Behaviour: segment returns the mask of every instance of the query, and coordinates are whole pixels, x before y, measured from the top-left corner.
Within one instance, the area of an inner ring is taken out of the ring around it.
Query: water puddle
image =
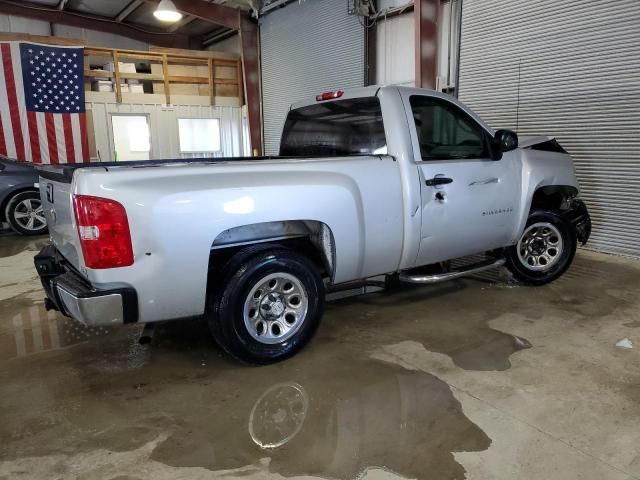
[[[242,470],[248,466],[287,477],[309,475],[327,478],[356,478],[375,466],[406,478],[465,478],[464,468],[454,459],[453,452],[482,451],[492,442],[464,413],[447,384],[430,374],[405,370],[395,365],[370,359],[367,352],[344,345],[328,345],[326,337],[315,343],[301,355],[281,364],[257,368],[240,366],[216,355],[205,342],[196,340],[190,347],[181,342],[201,337],[203,327],[195,322],[186,326],[169,325],[156,334],[152,361],[139,369],[94,372],[90,368],[54,381],[43,379],[49,395],[34,398],[29,412],[7,406],[7,400],[0,400],[16,425],[33,411],[49,411],[46,427],[33,422],[28,434],[8,436],[7,426],[0,427],[0,453],[7,459],[23,456],[25,443],[33,447],[32,456],[49,455],[62,451],[86,452],[86,457],[79,453],[57,473],[63,477],[88,460],[96,447],[116,452],[130,451],[163,436],[148,458],[174,468],[200,467],[215,472]],[[99,470],[114,476],[121,473],[116,462]],[[176,354],[176,346],[189,349],[189,355]],[[200,358],[206,358],[206,367],[201,367]],[[84,348],[83,355],[97,355]],[[8,383],[14,385],[20,381],[13,377]],[[84,359],[95,366],[95,359]]]
[[[44,236],[32,237],[19,236],[9,231],[0,232],[0,258],[8,257],[16,255],[24,251],[29,251],[38,252],[48,241],[48,237]]]

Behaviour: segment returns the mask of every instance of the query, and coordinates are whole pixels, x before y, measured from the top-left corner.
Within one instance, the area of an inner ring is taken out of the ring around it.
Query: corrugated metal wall
[[[271,12],[261,19],[260,24],[265,152],[269,154],[278,154],[281,130],[290,104],[325,91],[341,88],[360,87],[364,85],[364,29],[360,22],[361,18],[347,14],[347,2],[343,0],[308,0],[302,3],[294,2],[281,9]]]
[[[519,134],[552,134],[574,157],[583,197],[588,204],[595,225],[590,246],[605,251],[640,255],[640,2],[636,0],[619,0],[612,2],[597,0],[463,0],[459,97],[494,127],[516,129]]]

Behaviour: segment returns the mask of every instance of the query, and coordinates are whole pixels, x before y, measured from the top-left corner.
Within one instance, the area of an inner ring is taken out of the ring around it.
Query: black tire
[[[222,269],[208,299],[207,319],[210,330],[217,343],[229,354],[239,360],[254,364],[268,364],[283,360],[295,354],[309,341],[315,332],[322,316],[324,304],[324,285],[316,266],[304,256],[286,248],[275,245],[263,245],[244,249],[232,257]],[[288,296],[284,292],[291,283],[287,278],[292,278],[296,289],[301,292],[298,301],[304,303],[305,313],[287,314],[292,307],[289,302],[295,300],[295,293]],[[272,290],[263,282],[271,276],[275,276],[277,286]],[[270,303],[271,313],[263,310],[273,294],[279,297],[275,303]],[[280,325],[290,329],[286,334]],[[289,336],[280,341],[278,335]],[[289,317],[294,317],[293,323],[289,323]],[[278,311],[282,312],[280,317],[275,317]],[[262,324],[262,335],[259,329]]]
[[[5,217],[11,228],[17,233],[23,235],[44,235],[48,231],[42,208],[39,192],[30,190],[18,193],[11,197],[7,203],[5,211]],[[35,212],[35,216],[29,217],[32,212]]]
[[[526,284],[537,286],[549,283],[560,277],[570,266],[574,258],[577,246],[577,238],[575,230],[561,212],[541,210],[530,213],[522,236],[517,244],[506,249],[506,266],[517,280]],[[544,254],[536,255],[543,250]],[[554,248],[556,252],[552,255]],[[520,255],[518,250],[520,245]]]

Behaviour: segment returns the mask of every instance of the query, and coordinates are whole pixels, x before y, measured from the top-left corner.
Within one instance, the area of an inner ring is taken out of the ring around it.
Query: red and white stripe
[[[30,162],[48,164],[89,162],[89,152],[85,113],[61,113],[27,112],[20,56],[19,42],[0,42],[0,155]]]

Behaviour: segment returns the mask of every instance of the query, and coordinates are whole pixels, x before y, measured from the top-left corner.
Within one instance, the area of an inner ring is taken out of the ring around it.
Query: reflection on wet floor
[[[14,337],[14,348],[3,349],[0,353],[0,359],[8,359],[22,357],[36,353],[41,353],[62,348],[96,337],[107,335],[111,330],[103,327],[87,327],[78,322],[64,317],[53,311],[46,311],[43,304],[31,306],[13,316],[11,323],[12,331],[8,334]],[[4,325],[0,334],[5,336]]]
[[[490,328],[489,321],[514,311],[533,321],[540,317],[539,298],[532,298],[530,288],[502,288],[500,283],[469,279],[426,288],[408,287],[361,297],[344,299],[329,305],[317,336],[301,354],[283,363],[259,368],[240,365],[222,355],[210,338],[203,322],[196,320],[159,324],[152,345],[138,345],[141,326],[91,329],[44,309],[43,304],[22,296],[0,301],[0,413],[0,459],[0,477],[14,478],[20,470],[25,478],[51,478],[50,472],[36,473],[44,460],[20,462],[23,457],[56,458],[56,478],[73,478],[77,472],[86,472],[85,478],[130,478],[123,455],[134,452],[134,460],[154,472],[164,471],[166,478],[176,478],[175,469],[199,467],[215,475],[225,473],[269,472],[285,476],[312,475],[329,478],[355,478],[376,466],[407,478],[464,479],[465,470],[452,453],[486,451],[492,440],[466,416],[448,384],[425,371],[413,371],[373,357],[385,347],[409,340],[432,352],[444,354],[462,369],[501,371],[510,368],[513,354],[532,346],[526,339]],[[599,267],[621,282],[627,274],[622,266],[599,265],[577,259],[574,274],[541,291],[545,302],[564,302],[576,291],[575,281],[582,281],[582,297],[573,308],[578,312],[593,309],[600,285],[581,278]],[[23,242],[20,248],[5,247],[4,252],[35,250],[37,245]],[[96,471],[96,452],[109,452]]]

